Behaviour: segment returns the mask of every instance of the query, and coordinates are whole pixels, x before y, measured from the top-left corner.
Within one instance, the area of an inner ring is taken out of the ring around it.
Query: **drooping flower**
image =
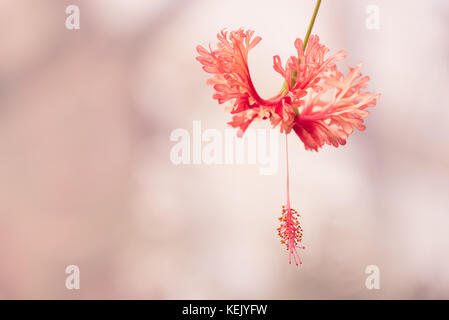
[[[262,99],[253,85],[248,66],[248,52],[260,42],[260,37],[253,37],[254,31],[241,29],[231,32],[222,31],[218,36],[218,48],[214,50],[198,46],[197,50],[200,55],[196,58],[203,66],[204,71],[215,75],[207,83],[213,85],[215,92],[214,97],[220,104],[231,101],[230,113],[234,115],[230,125],[239,129],[240,137],[253,121],[270,119],[272,126],[280,125],[280,132],[289,134],[293,129],[308,150],[317,150],[325,144],[336,146],[343,145],[354,129],[365,130],[362,118],[368,115],[367,107],[374,106],[379,95],[368,92],[361,92],[367,85],[369,77],[359,74],[360,63],[345,76],[337,69],[335,63],[347,55],[345,51],[340,51],[326,59],[325,56],[330,49],[319,43],[319,36],[311,36],[304,52],[302,39],[296,39],[295,44],[297,55],[289,58],[284,68],[278,55],[273,58],[274,68],[286,81],[288,85],[286,90],[269,99]],[[323,98],[328,91],[333,91],[332,97],[328,99]]]
[[[221,31],[217,36],[219,41],[216,49],[197,46],[198,59],[206,72],[214,75],[206,83],[213,85],[215,92],[213,96],[220,104],[230,102],[229,112],[234,116],[229,123],[232,127],[239,128],[237,135],[241,137],[252,122],[269,119],[273,127],[280,126],[280,132],[287,135],[293,130],[304,144],[306,150],[318,151],[325,144],[336,146],[345,145],[348,138],[355,128],[361,131],[365,129],[362,119],[370,113],[365,109],[375,106],[379,95],[361,90],[366,88],[369,77],[359,73],[362,63],[358,64],[345,75],[338,70],[336,63],[347,56],[346,52],[340,51],[326,58],[329,49],[319,42],[319,37],[315,35],[309,36],[321,1],[318,2],[304,42],[298,38],[294,43],[298,54],[288,58],[284,68],[278,55],[273,57],[273,67],[284,79],[284,86],[277,95],[269,99],[263,99],[256,90],[252,81],[248,64],[248,54],[262,39],[254,36],[254,30]],[[299,224],[297,211],[291,208],[289,194],[288,157],[287,138],[286,141],[287,165],[287,207],[283,206],[278,233],[289,252],[290,260],[292,255],[296,264],[301,264],[297,250],[305,248],[298,245],[302,240],[302,229]]]

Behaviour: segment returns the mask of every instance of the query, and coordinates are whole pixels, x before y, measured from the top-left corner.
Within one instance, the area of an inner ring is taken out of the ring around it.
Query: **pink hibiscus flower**
[[[229,111],[234,116],[229,123],[232,127],[239,128],[237,136],[241,137],[252,122],[269,119],[274,128],[279,125],[281,133],[289,134],[293,130],[304,144],[306,150],[318,151],[324,144],[335,146],[345,145],[348,138],[355,128],[361,131],[365,129],[362,119],[370,113],[365,109],[375,106],[380,95],[365,91],[369,77],[359,73],[361,62],[345,75],[337,69],[336,62],[346,57],[347,53],[342,50],[326,58],[329,49],[320,43],[318,35],[309,36],[320,4],[318,0],[304,43],[300,38],[294,42],[298,55],[288,58],[284,68],[278,55],[273,58],[274,70],[284,78],[284,85],[280,93],[269,99],[263,99],[256,90],[252,81],[248,65],[248,53],[261,41],[261,37],[254,37],[254,31],[241,29],[229,32],[221,31],[218,35],[218,44],[216,49],[197,46],[199,55],[196,59],[202,64],[205,71],[214,75],[206,82],[212,85],[216,93],[212,96],[221,104],[230,101]],[[293,255],[296,265],[301,264],[297,249],[305,249],[297,244],[302,242],[303,231],[298,221],[299,213],[290,207],[288,164],[288,147],[286,139],[287,167],[287,206],[283,206],[278,233],[289,252],[289,263]]]
[[[306,149],[318,151],[325,143],[337,147],[344,144],[354,128],[364,131],[363,118],[369,114],[366,108],[375,105],[379,95],[360,91],[367,86],[368,76],[363,77],[358,71],[361,67],[360,63],[345,76],[337,70],[335,63],[347,55],[344,51],[340,51],[325,60],[325,56],[329,50],[319,42],[319,36],[311,36],[304,52],[302,39],[296,39],[295,44],[298,55],[288,59],[284,69],[278,56],[274,56],[274,69],[283,76],[288,86],[277,95],[267,100],[260,97],[252,82],[248,65],[248,52],[260,42],[260,37],[253,37],[254,31],[240,29],[232,32],[221,31],[218,35],[218,48],[214,50],[198,46],[197,50],[200,55],[196,58],[203,66],[204,71],[215,75],[207,83],[212,84],[216,92],[213,96],[220,104],[231,101],[230,113],[234,115],[230,125],[239,129],[240,137],[253,121],[269,119],[274,127],[280,124],[280,131],[288,134],[293,129],[302,141]],[[322,97],[329,91],[333,91],[332,97],[326,100]]]

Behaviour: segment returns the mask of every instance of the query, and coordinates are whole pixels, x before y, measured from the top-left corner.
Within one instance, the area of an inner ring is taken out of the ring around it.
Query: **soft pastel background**
[[[302,212],[307,249],[302,255],[304,263],[300,268],[288,265],[286,251],[280,244],[275,231],[281,206],[285,199],[283,161],[277,175],[262,176],[255,165],[173,165],[169,159],[171,131],[177,128],[191,129],[193,120],[201,119],[203,128],[225,129],[229,117],[212,98],[212,89],[204,84],[207,77],[195,60],[195,45],[213,43],[220,28],[253,28],[264,40],[250,53],[250,67],[256,86],[265,97],[276,93],[283,81],[272,69],[272,56],[278,54],[284,59],[295,53],[294,38],[304,36],[315,1],[286,0],[264,1],[70,0],[1,0],[0,11],[0,299],[33,298],[251,299],[348,299],[449,298],[449,40],[449,4],[446,0],[422,1],[323,1],[314,31],[332,51],[343,49],[350,52],[342,68],[364,61],[362,72],[371,75],[370,89],[383,94],[367,121],[367,131],[354,133],[346,146],[338,149],[326,147],[318,153],[306,152],[296,135],[289,136],[293,206]],[[81,29],[73,32],[65,29],[65,7],[70,4],[80,5]],[[65,289],[65,268],[72,263],[81,268],[81,290]],[[381,290],[367,290],[365,268],[371,264],[380,266]],[[365,26],[367,5],[380,6],[380,30],[368,30]]]

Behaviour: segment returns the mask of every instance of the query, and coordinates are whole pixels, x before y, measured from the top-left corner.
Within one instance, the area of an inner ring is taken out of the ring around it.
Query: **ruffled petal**
[[[366,83],[370,78],[364,77],[358,72],[361,67],[361,62],[355,68],[351,68],[349,73],[344,77],[341,73],[337,72],[323,79],[322,87],[319,92],[309,90],[307,96],[304,98],[305,102],[304,108],[295,121],[294,130],[305,145],[306,149],[318,151],[325,144],[331,145],[335,147],[346,144],[346,139],[353,133],[354,128],[361,131],[365,129],[362,119],[370,113],[364,109],[375,105],[380,95],[369,92],[361,92],[360,90],[366,87]],[[330,99],[326,100],[321,97],[330,90],[334,90],[334,94]]]

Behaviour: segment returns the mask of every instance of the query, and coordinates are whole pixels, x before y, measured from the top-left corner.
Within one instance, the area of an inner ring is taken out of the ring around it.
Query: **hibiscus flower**
[[[362,131],[365,129],[363,118],[369,114],[367,108],[375,106],[380,95],[364,91],[370,78],[359,73],[362,63],[358,64],[345,75],[338,70],[336,63],[347,56],[347,52],[339,51],[327,57],[329,49],[321,43],[317,34],[309,37],[319,6],[319,1],[304,41],[298,38],[293,42],[297,52],[296,56],[289,57],[283,67],[280,57],[276,55],[273,59],[273,68],[284,78],[284,85],[277,95],[268,99],[262,98],[256,90],[252,81],[248,64],[248,53],[261,41],[261,37],[254,35],[254,31],[241,29],[229,32],[224,30],[217,34],[218,42],[216,49],[197,46],[198,57],[196,58],[203,66],[203,70],[214,75],[206,82],[214,87],[215,92],[213,97],[220,104],[231,103],[227,109],[232,115],[231,126],[239,129],[237,134],[240,138],[253,121],[269,120],[273,127],[279,126],[281,133],[289,134],[293,130],[303,143],[306,150],[318,151],[325,144],[336,147],[346,144],[348,138],[355,129]],[[297,211],[290,207],[288,167],[288,146],[287,149],[287,206],[283,206],[282,215],[279,219],[281,223],[278,233],[289,251],[290,263],[292,254],[297,265],[301,263],[296,249],[302,240],[302,229],[299,224]]]

